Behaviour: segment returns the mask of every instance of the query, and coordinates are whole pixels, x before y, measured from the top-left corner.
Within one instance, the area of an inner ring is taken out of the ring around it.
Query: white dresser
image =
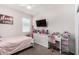
[[[34,33],[33,37],[34,35],[34,39],[35,43],[36,43],[43,46],[48,48],[48,39],[49,39],[47,34],[44,34]]]

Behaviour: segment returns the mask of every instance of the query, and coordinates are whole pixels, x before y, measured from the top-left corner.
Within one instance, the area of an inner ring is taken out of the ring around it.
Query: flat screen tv
[[[37,20],[36,23],[37,27],[47,27],[47,24],[46,19],[41,19],[43,20]]]

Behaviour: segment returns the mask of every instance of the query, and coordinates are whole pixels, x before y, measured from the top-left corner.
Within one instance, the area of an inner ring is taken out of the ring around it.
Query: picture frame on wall
[[[0,14],[0,24],[13,24],[13,17],[11,16]]]

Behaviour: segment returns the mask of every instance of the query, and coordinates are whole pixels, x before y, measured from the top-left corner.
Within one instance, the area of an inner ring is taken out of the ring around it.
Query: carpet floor
[[[12,55],[62,55],[57,51],[52,49],[49,49],[40,45],[36,44],[34,45],[36,46],[28,48],[14,54]],[[66,54],[61,54],[64,55]],[[53,52],[51,51],[53,50]]]

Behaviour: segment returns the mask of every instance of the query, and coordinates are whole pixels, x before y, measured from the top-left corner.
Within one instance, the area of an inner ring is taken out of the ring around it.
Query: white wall
[[[48,28],[49,28],[50,32],[54,32],[55,31],[55,32],[61,32],[62,33],[63,31],[68,31],[74,34],[75,33],[75,23],[74,23],[74,19],[75,19],[75,12],[74,11],[75,11],[75,5],[60,5],[58,8],[58,9],[55,10],[52,10],[51,14],[50,11],[48,12],[44,12],[43,14],[42,13],[40,15],[36,15],[34,20],[38,20],[43,18],[46,18],[48,22]],[[36,29],[36,25],[34,21],[34,24]],[[44,14],[44,13],[46,13]],[[56,8],[57,8],[57,7]],[[48,14],[48,15],[47,14]]]
[[[56,13],[56,15],[54,19],[50,19],[49,22],[49,24],[50,32],[54,31],[57,32],[55,31],[63,33],[61,32],[65,31],[68,31],[72,33],[73,34],[74,34],[75,26],[75,21],[74,23],[75,15],[75,11],[74,13],[75,9],[74,5],[64,5],[58,9]],[[52,25],[52,26],[51,27],[51,25]]]
[[[23,17],[27,17],[31,18],[31,16],[22,12],[9,8],[8,7],[0,6],[0,14],[8,15],[13,17],[13,25],[5,24],[0,24],[0,36],[5,37],[9,37],[21,35],[25,35],[26,34],[22,32],[22,19]]]

